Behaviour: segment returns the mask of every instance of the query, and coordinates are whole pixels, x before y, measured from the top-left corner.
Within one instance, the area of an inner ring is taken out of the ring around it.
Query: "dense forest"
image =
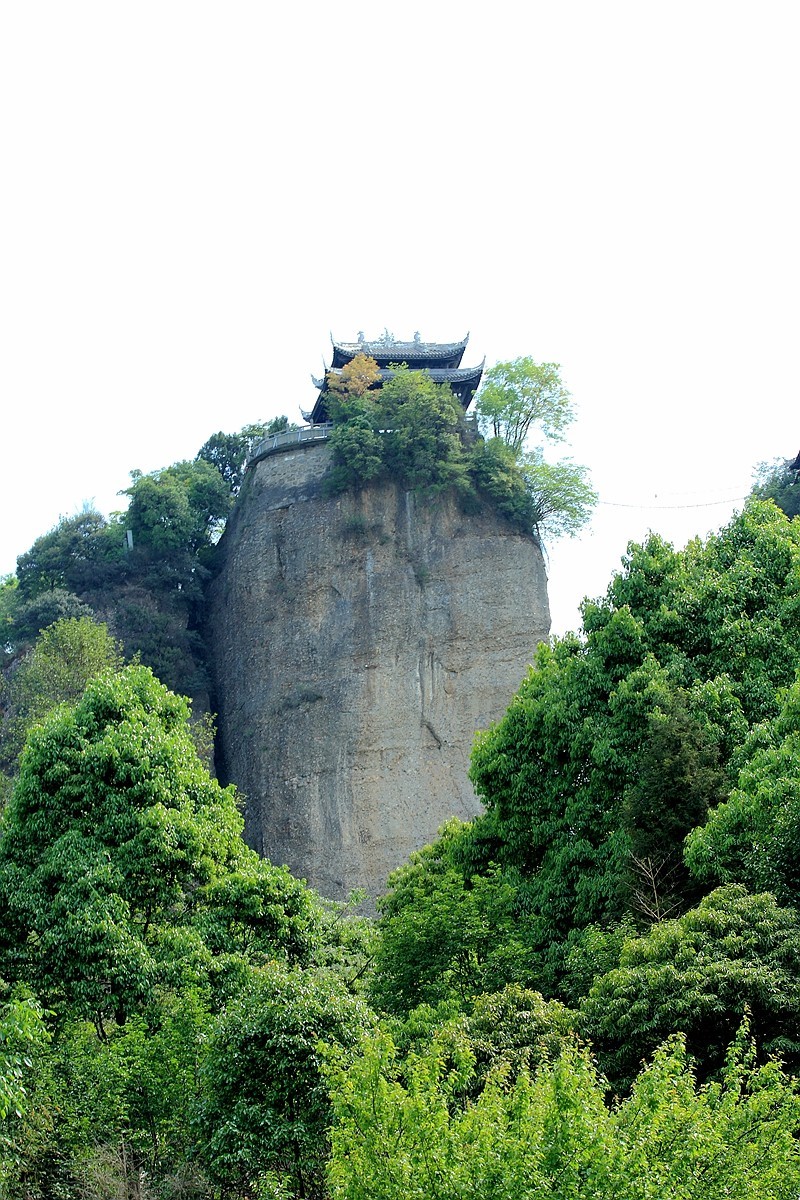
[[[208,693],[202,650],[202,594],[217,532],[244,480],[244,461],[266,427],[252,426],[237,435],[214,435],[193,462],[132,479],[125,519],[83,512],[37,540],[0,592],[5,658],[1,737],[6,783],[0,845],[0,1187],[10,1200],[233,1200],[329,1196],[343,1200],[713,1197],[795,1198],[800,1190],[800,879],[797,849],[800,790],[800,538],[793,479],[781,466],[763,469],[745,509],[716,534],[678,551],[655,535],[631,547],[602,599],[584,602],[582,630],[543,646],[502,721],[476,738],[470,775],[486,811],[471,824],[452,823],[392,876],[373,920],[351,904],[330,903],[244,846],[238,797],[210,774],[212,729],[194,714]],[[530,499],[521,452],[504,433],[502,402],[478,439],[442,396],[403,375],[380,404],[355,387],[341,397],[334,462],[352,468],[358,446],[411,487],[459,487],[468,503],[516,494],[515,521]],[[419,438],[404,402],[427,389]],[[504,466],[483,476],[474,467],[486,454]],[[391,439],[376,439],[394,402]],[[332,486],[360,486],[339,470]]]

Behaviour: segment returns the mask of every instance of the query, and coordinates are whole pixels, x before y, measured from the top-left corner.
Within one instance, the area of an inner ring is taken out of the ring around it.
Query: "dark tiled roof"
[[[391,363],[407,363],[409,367],[437,365],[442,368],[458,368],[469,339],[469,335],[457,343],[430,343],[421,341],[417,335],[412,341],[395,340],[391,335],[386,334],[381,338],[370,342],[360,335],[358,341],[351,343],[336,342],[332,337],[333,353],[332,368],[342,367],[358,354],[364,354],[375,359],[382,367]]]

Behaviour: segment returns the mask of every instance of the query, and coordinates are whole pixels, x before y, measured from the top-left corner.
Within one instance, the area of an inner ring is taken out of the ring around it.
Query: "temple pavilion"
[[[485,359],[478,367],[462,368],[460,364],[470,336],[456,343],[424,343],[416,332],[412,341],[398,341],[387,331],[376,341],[367,341],[361,331],[355,343],[336,342],[332,337],[333,356],[329,372],[336,374],[357,355],[362,354],[374,359],[379,367],[382,381],[389,378],[394,374],[392,368],[402,364],[413,370],[427,370],[435,383],[448,383],[466,411],[480,383]],[[326,402],[327,374],[323,379],[312,378],[318,393],[313,409],[303,413],[304,418],[313,424],[322,424],[328,420]]]

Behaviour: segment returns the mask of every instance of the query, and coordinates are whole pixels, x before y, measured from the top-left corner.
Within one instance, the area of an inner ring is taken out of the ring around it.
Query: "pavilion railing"
[[[293,449],[297,445],[328,440],[333,424],[326,423],[316,425],[306,426],[293,430],[269,436],[257,445],[246,466],[250,467],[271,454]]]

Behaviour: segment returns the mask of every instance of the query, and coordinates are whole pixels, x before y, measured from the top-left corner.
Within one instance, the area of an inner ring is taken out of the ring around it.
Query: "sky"
[[[800,256],[797,152],[798,42],[792,6],[784,2],[571,0],[467,6],[450,0],[269,4],[248,1],[7,2],[0,7],[0,403],[4,447],[0,475],[0,574],[61,517],[92,503],[105,513],[122,508],[131,470],[153,471],[194,455],[210,434],[312,406],[312,380],[330,360],[330,339],[375,338],[387,327],[398,337],[450,342],[471,334],[464,366],[525,356],[559,364],[578,413],[566,453],[589,467],[601,501],[591,524],[577,539],[546,547],[554,633],[578,627],[581,598],[603,594],[627,547],[653,529],[678,545],[724,525],[749,491],[756,463],[796,455],[798,288]]]

